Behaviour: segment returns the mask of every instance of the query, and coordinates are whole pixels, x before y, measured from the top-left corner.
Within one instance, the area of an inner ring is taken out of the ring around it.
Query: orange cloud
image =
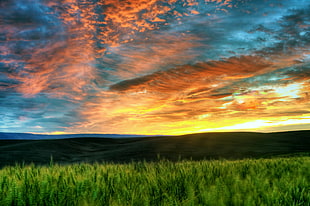
[[[119,63],[114,61],[113,63],[116,68],[116,70],[113,74],[122,78],[123,79],[127,79],[135,77],[138,75],[143,75],[160,70],[167,69],[173,65],[179,65],[194,58],[199,54],[193,52],[193,48],[200,46],[198,42],[199,39],[195,37],[190,35],[176,36],[172,35],[150,34],[147,40],[138,40],[128,44],[124,47],[115,48],[113,53],[122,57],[123,61]]]
[[[172,128],[171,122],[182,122],[187,125],[192,121],[198,120],[203,121],[204,114],[216,114],[225,111],[220,106],[226,102],[223,98],[232,95],[218,93],[216,90],[229,84],[230,79],[224,84],[222,78],[227,75],[236,75],[258,71],[270,66],[270,63],[256,57],[250,57],[231,58],[225,61],[202,63],[194,65],[186,65],[165,71],[157,72],[153,74],[130,80],[123,81],[110,87],[110,91],[101,92],[92,103],[88,102],[83,106],[84,110],[80,113],[85,120],[76,130],[82,133],[83,129],[89,128],[93,131],[101,132],[104,131],[113,132],[114,127],[118,132],[141,133],[141,128],[145,128],[148,130],[157,126],[165,124]],[[126,122],[131,122],[132,128],[128,130],[128,126]]]
[[[221,84],[222,80],[236,79],[240,79],[242,74],[245,77],[253,75],[271,66],[271,63],[264,60],[258,57],[246,56],[238,58],[234,57],[230,58],[225,61],[212,61],[205,63],[198,63],[194,65],[185,65],[165,71],[161,71],[135,79],[127,80],[111,86],[111,90],[124,91],[138,91],[142,88],[147,90],[150,92],[158,92],[173,93],[181,90],[185,90],[193,96],[198,94],[192,92],[202,87],[201,85],[209,86],[211,89],[214,84],[218,82]]]
[[[97,3],[104,8],[104,12],[106,17],[103,24],[107,25],[99,35],[101,36],[104,43],[113,46],[117,46],[121,41],[133,39],[136,32],[142,32],[157,29],[158,27],[157,22],[165,22],[165,20],[160,18],[160,16],[168,13],[172,8],[168,6],[176,2],[176,0],[163,1],[155,0],[128,0],[124,1],[116,0],[106,0]]]
[[[46,5],[53,9],[54,14],[58,15],[63,27],[43,44],[31,50],[27,57],[21,55],[10,61],[4,60],[0,61],[11,67],[15,70],[6,76],[12,79],[18,80],[20,84],[5,87],[15,87],[17,91],[28,97],[32,97],[39,93],[44,92],[56,97],[67,96],[73,99],[81,99],[87,88],[94,86],[92,82],[97,76],[97,72],[94,66],[97,58],[102,58],[108,61],[104,55],[108,48],[116,48],[114,53],[123,56],[125,60],[117,64],[116,75],[122,78],[131,78],[166,68],[170,65],[180,65],[196,56],[189,48],[199,47],[198,38],[189,34],[173,35],[160,35],[148,33],[151,44],[147,48],[144,44],[149,41],[142,41],[139,33],[146,33],[159,28],[166,21],[164,16],[170,14],[180,16],[184,15],[174,11],[176,0],[163,1],[159,0],[108,0],[96,2],[87,1],[83,4],[73,0],[65,0],[60,2],[46,1]],[[19,32],[18,25],[4,25],[7,32],[6,41],[21,40],[13,35]],[[188,0],[184,2],[188,8],[197,6],[198,0]],[[134,45],[135,52],[122,50],[121,44],[128,46]],[[18,69],[18,62],[25,65],[22,70]],[[212,1],[216,3],[227,3],[230,1]],[[12,53],[9,48],[4,46],[7,53]],[[198,11],[192,9],[192,14],[197,15]]]
[[[88,131],[114,133],[159,134],[163,131],[167,134],[178,134],[202,131],[218,131],[222,129],[226,131],[234,125],[246,126],[248,122],[254,122],[258,119],[263,119],[265,125],[275,126],[279,124],[265,124],[268,120],[275,121],[277,116],[282,117],[281,122],[286,122],[293,118],[299,118],[310,112],[307,108],[309,101],[302,100],[304,92],[309,84],[304,83],[292,83],[276,87],[272,85],[252,86],[244,90],[240,89],[246,85],[242,80],[273,71],[277,67],[276,63],[254,56],[243,56],[241,57],[234,57],[221,61],[214,61],[180,66],[164,71],[160,71],[137,78],[126,80],[110,86],[110,90],[99,92],[94,101],[85,103],[81,112],[81,116],[85,120],[74,126],[70,131],[81,132]],[[248,129],[254,128],[248,125]]]
[[[95,26],[91,21],[95,4],[84,6],[78,6],[77,1],[65,1],[63,6],[67,9],[64,11],[59,8],[59,4],[55,3],[49,5],[55,7],[55,11],[59,11],[60,17],[66,27],[63,31],[57,31],[51,38],[40,44],[35,42],[37,45],[29,51],[24,51],[20,54],[16,55],[15,59],[11,59],[10,62],[2,62],[11,67],[11,72],[6,74],[9,78],[17,80],[19,84],[13,85],[17,91],[21,93],[26,97],[32,97],[39,93],[43,92],[55,97],[61,97],[65,96],[74,99],[80,99],[84,94],[86,87],[91,87],[91,81],[95,78],[96,74],[95,68],[92,66],[95,56],[95,48],[92,40],[92,36],[95,30]],[[78,19],[75,17],[78,12],[82,18]],[[19,63],[24,64],[23,68],[19,68]],[[11,50],[8,46],[6,50]],[[11,51],[8,53],[15,53]]]

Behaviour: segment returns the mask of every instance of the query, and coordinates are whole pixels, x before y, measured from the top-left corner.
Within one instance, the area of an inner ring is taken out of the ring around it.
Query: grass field
[[[52,163],[48,166],[20,165],[5,167],[0,170],[0,205],[120,205],[241,205],[310,205],[310,156],[300,157],[277,158],[267,159],[251,159],[230,161],[226,160],[200,161],[187,161],[173,162],[164,160],[157,162],[134,162],[126,164],[83,164],[60,165]]]

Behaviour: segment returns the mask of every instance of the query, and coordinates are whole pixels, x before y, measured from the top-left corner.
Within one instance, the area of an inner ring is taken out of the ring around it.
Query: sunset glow
[[[23,132],[53,134],[80,133],[149,134],[181,134],[201,132],[252,131],[269,132],[310,129],[310,2],[305,0],[264,0],[129,0],[5,0],[0,3],[0,132]]]

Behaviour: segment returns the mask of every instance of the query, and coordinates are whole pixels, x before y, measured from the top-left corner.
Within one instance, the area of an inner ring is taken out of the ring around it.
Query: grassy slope
[[[122,139],[96,138],[83,138],[56,140],[37,140],[33,141],[27,140],[0,140],[0,166],[11,165],[17,162],[24,162],[28,163],[33,162],[37,164],[48,164],[52,155],[55,162],[60,163],[89,162],[101,161],[110,162],[129,162],[132,160],[157,160],[159,153],[161,157],[171,160],[178,160],[179,158],[199,160],[204,159],[216,159],[220,158],[231,159],[256,158],[267,157],[278,155],[297,153],[303,152],[309,154],[310,150],[310,131],[298,131],[294,132],[274,133],[207,133],[165,137],[155,137]]]
[[[79,205],[170,205],[274,205],[288,206],[301,205],[309,205],[310,199],[310,175],[309,171],[310,157],[292,157],[286,158],[229,161],[225,160],[201,161],[183,161],[175,163],[168,161],[153,162],[151,163],[141,162],[125,164],[76,164],[64,166],[55,165],[40,167],[32,165],[24,167],[17,166],[13,167],[6,167],[0,170],[0,205]]]

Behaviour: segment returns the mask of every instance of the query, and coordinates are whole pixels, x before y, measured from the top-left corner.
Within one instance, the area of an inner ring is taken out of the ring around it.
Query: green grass
[[[122,205],[202,205],[296,205],[310,205],[310,156],[307,157],[297,157],[266,159],[229,161],[225,160],[203,161],[190,161],[172,162],[163,160],[159,162],[135,162],[127,164],[83,164],[63,165],[37,166],[33,165],[6,167],[0,170],[0,206],[13,205]]]

